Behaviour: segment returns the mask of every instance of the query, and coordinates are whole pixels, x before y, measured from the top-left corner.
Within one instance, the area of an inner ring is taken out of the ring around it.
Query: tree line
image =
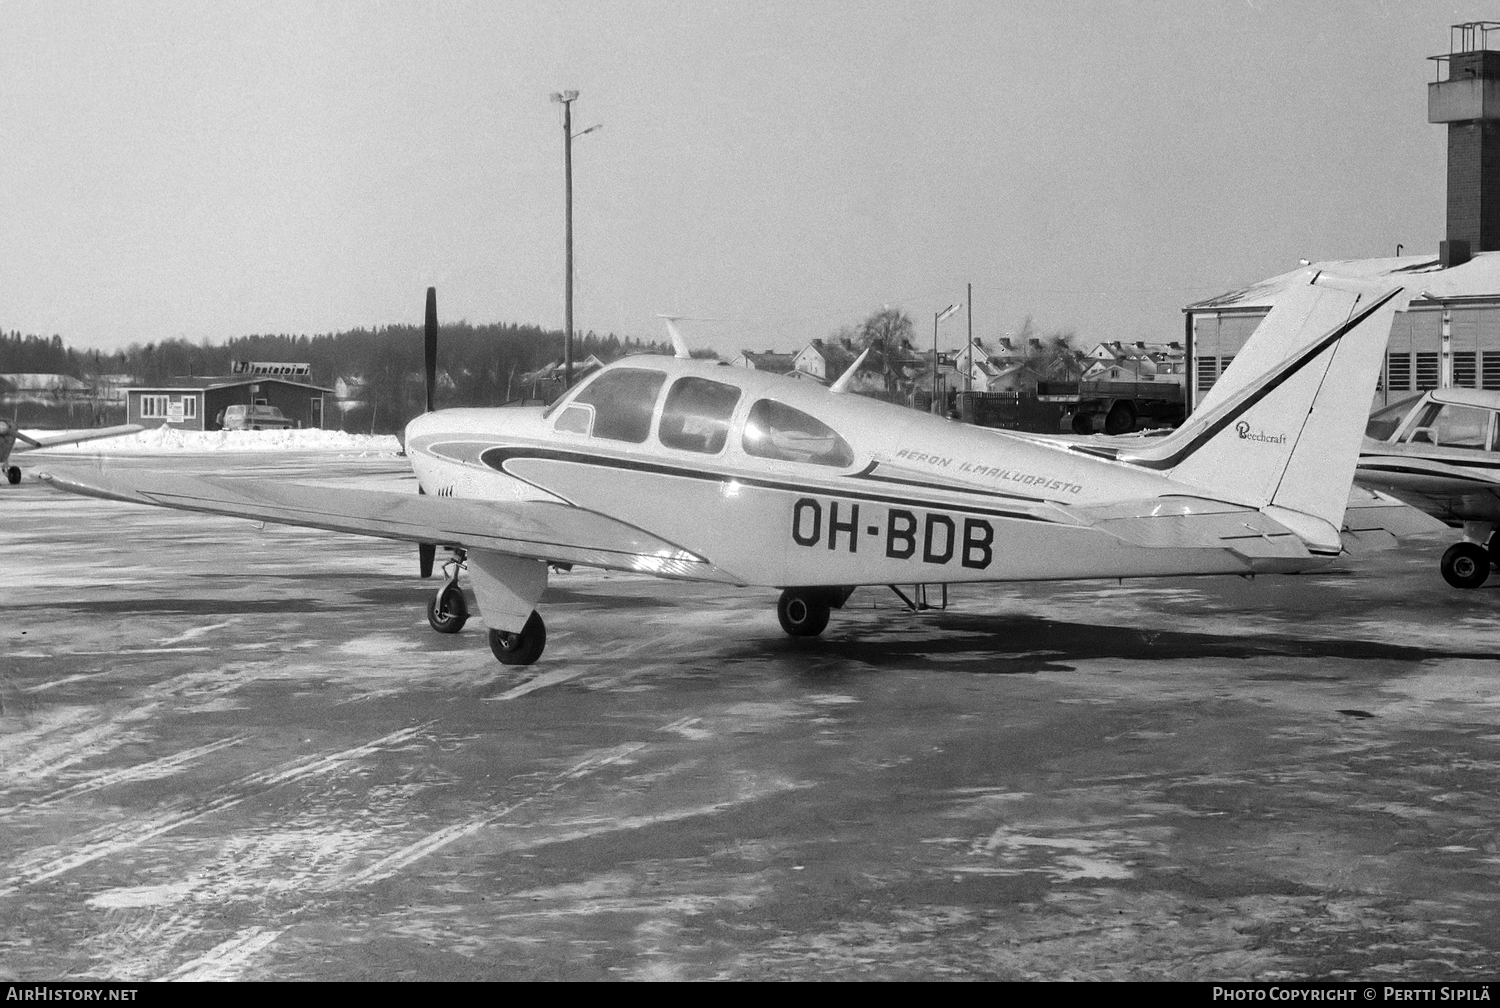
[[[126,375],[136,384],[159,385],[179,377],[228,376],[231,361],[286,361],[310,363],[313,383],[331,388],[339,377],[356,383],[355,397],[364,404],[343,417],[350,430],[394,432],[424,408],[423,355],[424,332],[420,326],[396,325],[318,335],[260,334],[233,338],[222,344],[175,339],[132,345],[117,351],[81,350],[66,346],[61,338],[0,332],[0,373],[59,373],[96,383],[101,376]],[[564,357],[564,333],[531,325],[498,323],[476,326],[463,322],[439,327],[437,406],[497,406],[531,394],[520,377]],[[588,332],[574,335],[575,363],[593,354],[607,363],[629,353],[672,352],[658,343]]]

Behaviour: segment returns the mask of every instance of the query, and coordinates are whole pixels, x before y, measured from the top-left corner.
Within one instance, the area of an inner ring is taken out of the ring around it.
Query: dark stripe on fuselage
[[[1349,333],[1400,292],[1399,288],[1390,292],[1372,304],[1365,310],[1336,329],[1291,361],[1252,393],[1237,407],[1213,422],[1187,444],[1166,457],[1159,459],[1147,459],[1116,456],[1118,461],[1153,470],[1163,470],[1176,467],[1215,437],[1225,428]]]
[[[1372,464],[1361,462],[1357,468],[1357,472],[1384,472],[1458,481],[1474,482],[1491,487],[1497,487],[1496,481],[1482,477],[1450,472],[1439,472],[1429,469],[1414,468],[1409,466]]]
[[[1449,459],[1432,457],[1411,453],[1396,454],[1385,452],[1369,452],[1360,454],[1360,459],[1385,458],[1409,459],[1426,463],[1451,467],[1479,469],[1500,469],[1500,461],[1493,462]]]
[[[506,468],[505,463],[513,459],[534,459],[677,477],[717,483],[732,480],[742,485],[807,495],[835,496],[931,510],[944,510],[1027,521],[1050,522],[1047,518],[1025,513],[971,505],[919,500],[847,489],[755,478],[737,474],[714,473],[651,462],[554,449],[519,447],[496,447],[486,451],[480,456],[485,465],[551,493],[557,493],[553,488],[531,482]]]
[[[879,464],[872,461],[863,471],[852,475],[848,478],[861,479],[880,483],[972,494],[985,497],[1025,501],[1031,503],[1048,503],[1047,499],[1018,494],[1008,494],[997,491],[985,490],[966,485],[956,484],[946,484],[904,479],[874,474]]]

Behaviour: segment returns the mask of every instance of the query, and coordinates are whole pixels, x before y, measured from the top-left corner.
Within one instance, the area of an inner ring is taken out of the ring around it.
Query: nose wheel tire
[[[450,583],[428,599],[427,614],[429,623],[434,631],[444,634],[455,634],[461,631],[467,620],[469,615],[463,594],[456,584]]]
[[[21,483],[22,473],[19,467],[11,466],[6,469],[5,474],[9,484],[14,485]]]
[[[1443,555],[1440,567],[1443,578],[1453,587],[1463,589],[1477,589],[1488,579],[1490,567],[1490,555],[1488,550],[1474,543],[1465,541],[1453,545]]]
[[[783,630],[789,635],[796,637],[818,636],[826,627],[830,617],[830,604],[822,593],[799,589],[785,589],[781,595],[777,607],[778,619]]]
[[[546,645],[546,629],[540,614],[533,610],[527,622],[519,632],[514,633],[502,631],[491,628],[488,632],[489,645],[496,658],[504,665],[528,665],[534,663],[541,655]]]

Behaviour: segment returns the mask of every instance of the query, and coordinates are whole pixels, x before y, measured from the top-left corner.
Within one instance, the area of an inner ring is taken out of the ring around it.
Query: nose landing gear
[[[444,634],[455,634],[461,631],[469,616],[467,605],[458,583],[459,572],[465,567],[466,555],[463,550],[455,550],[450,558],[442,566],[445,582],[430,599],[427,608],[427,614],[430,625],[434,631]]]

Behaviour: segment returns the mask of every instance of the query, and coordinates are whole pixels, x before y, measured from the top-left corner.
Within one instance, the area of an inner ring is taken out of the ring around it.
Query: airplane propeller
[[[426,296],[424,348],[425,412],[432,412],[434,408],[438,329],[435,287],[429,287]],[[419,543],[419,574],[424,579],[432,577],[436,552],[436,543]],[[419,485],[419,493],[425,493],[424,489]]]
[[[438,330],[435,287],[428,287],[426,298],[424,357],[425,391],[425,412],[432,412],[434,408]]]

